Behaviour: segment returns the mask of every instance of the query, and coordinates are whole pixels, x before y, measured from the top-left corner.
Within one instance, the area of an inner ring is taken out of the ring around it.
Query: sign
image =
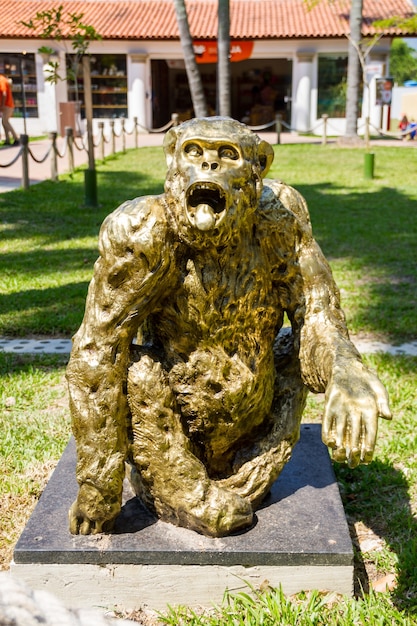
[[[393,78],[377,78],[376,81],[376,100],[375,102],[376,106],[391,105],[392,100]]]
[[[217,41],[209,41],[199,40],[193,42],[194,51],[197,63],[203,64],[208,63],[217,63],[218,58],[217,51]],[[253,50],[254,41],[230,41],[230,62],[239,62],[250,58]]]

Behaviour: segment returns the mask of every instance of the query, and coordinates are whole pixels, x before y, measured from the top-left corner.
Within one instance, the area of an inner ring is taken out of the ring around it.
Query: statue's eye
[[[220,158],[228,159],[233,160],[237,160],[240,156],[238,151],[234,146],[230,145],[224,145],[219,148],[218,154],[219,153]]]
[[[187,155],[194,157],[201,156],[203,152],[201,147],[197,144],[193,143],[190,143],[186,145],[184,150]]]

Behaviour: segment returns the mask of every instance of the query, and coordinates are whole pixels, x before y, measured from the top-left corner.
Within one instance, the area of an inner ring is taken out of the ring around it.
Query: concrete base
[[[145,605],[153,609],[165,609],[167,605],[209,606],[221,602],[226,589],[233,591],[248,590],[246,582],[258,588],[266,579],[273,588],[281,585],[285,593],[290,594],[307,589],[325,589],[351,595],[353,588],[353,551],[341,501],[327,449],[321,442],[319,425],[302,425],[300,440],[289,462],[272,488],[270,494],[261,509],[257,511],[256,522],[248,531],[219,539],[204,537],[192,531],[162,522],[149,513],[126,484],[122,511],[113,534],[83,537],[69,535],[67,512],[77,493],[75,477],[75,447],[72,439],[16,546],[11,571],[14,576],[27,582],[32,588],[48,590],[60,598],[67,606],[83,608],[120,606],[130,610]]]

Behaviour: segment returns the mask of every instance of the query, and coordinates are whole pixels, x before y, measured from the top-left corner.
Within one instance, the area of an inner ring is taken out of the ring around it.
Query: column
[[[146,53],[130,53],[128,56],[128,114],[130,119],[137,117],[138,123],[147,128],[146,103],[146,63],[148,56]],[[139,127],[139,131],[144,130]]]
[[[293,95],[292,120],[291,127],[300,132],[305,132],[311,129],[311,94],[314,52],[298,52],[296,58],[294,65],[293,76]]]

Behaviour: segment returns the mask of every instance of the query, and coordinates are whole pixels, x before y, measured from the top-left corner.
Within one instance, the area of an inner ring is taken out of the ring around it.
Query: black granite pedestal
[[[256,587],[267,580],[271,586],[281,586],[286,594],[311,589],[325,589],[351,594],[353,584],[353,550],[337,485],[327,450],[321,441],[319,424],[302,425],[300,441],[295,448],[291,459],[273,486],[269,496],[257,512],[255,525],[247,531],[224,538],[208,538],[186,529],[175,527],[154,518],[133,494],[126,483],[122,510],[112,535],[72,536],[68,530],[68,510],[77,493],[75,474],[75,444],[71,440],[15,548],[11,570],[13,575],[24,580],[35,589],[46,589],[59,597],[70,607],[119,606],[129,609],[138,608],[144,604],[154,609],[165,609],[167,604],[209,605],[221,602],[225,590],[247,590],[247,582]]]

